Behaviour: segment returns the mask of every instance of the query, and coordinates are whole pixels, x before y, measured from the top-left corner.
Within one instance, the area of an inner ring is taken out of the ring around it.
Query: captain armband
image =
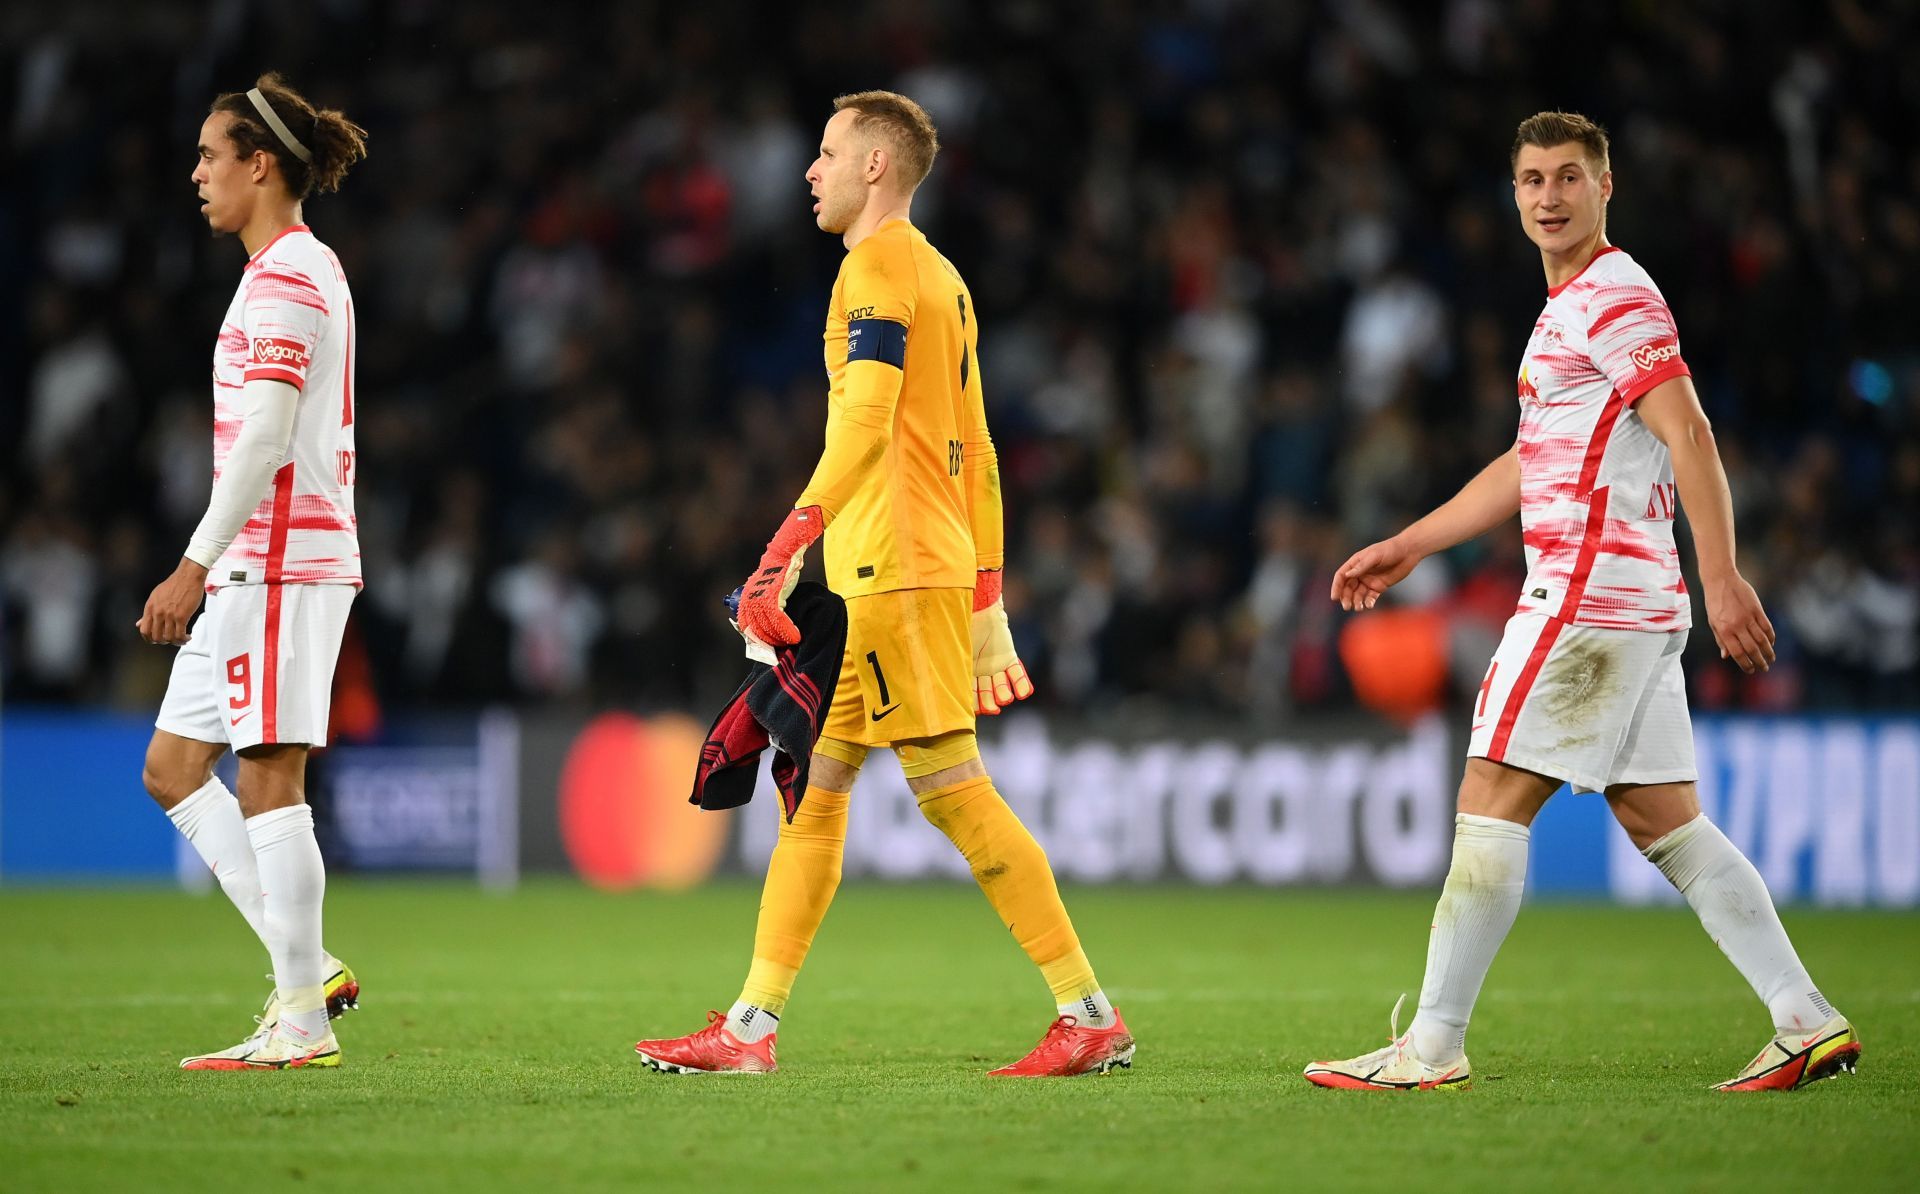
[[[849,321],[847,361],[872,360],[903,369],[908,326],[892,320],[880,318],[865,318]]]

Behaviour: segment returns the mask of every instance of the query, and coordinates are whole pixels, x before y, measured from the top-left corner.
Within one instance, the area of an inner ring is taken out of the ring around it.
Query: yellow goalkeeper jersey
[[[825,362],[830,382],[825,450],[796,507],[820,506],[826,511],[825,562],[829,586],[845,598],[906,588],[974,587],[976,570],[1003,566],[1001,506],[997,462],[986,426],[977,356],[978,330],[970,294],[957,269],[907,220],[887,223],[848,252],[835,283],[824,332]]]

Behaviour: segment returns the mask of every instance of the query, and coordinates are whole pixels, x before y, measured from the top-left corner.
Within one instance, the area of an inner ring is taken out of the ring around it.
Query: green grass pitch
[[[1768,1036],[1765,1015],[1686,910],[1529,905],[1493,971],[1469,1040],[1477,1081],[1469,1092],[1394,1097],[1315,1090],[1297,1076],[1305,1061],[1383,1044],[1393,998],[1418,986],[1433,895],[1148,888],[1070,889],[1067,896],[1088,949],[1140,1042],[1133,1072],[1064,1082],[989,1081],[983,1071],[1023,1054],[1053,1015],[1046,990],[973,889],[849,884],[833,910],[784,1022],[778,1075],[762,1078],[678,1078],[645,1071],[630,1049],[636,1037],[689,1031],[733,998],[747,961],[758,888],[734,881],[684,895],[607,896],[550,880],[498,897],[455,883],[339,880],[329,893],[329,942],[362,976],[364,1008],[341,1023],[342,1069],[281,1074],[179,1073],[177,1057],[239,1040],[265,991],[265,959],[224,901],[162,891],[0,891],[0,1190],[21,1191],[286,1189],[448,1191],[625,1189],[1004,1190],[1528,1189],[1585,1190],[1909,1189],[1920,1164],[1920,915],[1794,911],[1786,919],[1808,964],[1866,1041],[1861,1071],[1792,1095],[1728,1097],[1704,1089],[1735,1072]]]

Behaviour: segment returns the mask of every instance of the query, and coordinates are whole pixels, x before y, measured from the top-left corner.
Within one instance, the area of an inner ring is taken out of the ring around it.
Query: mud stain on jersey
[[[1557,750],[1587,745],[1597,737],[1597,729],[1589,730],[1609,703],[1620,696],[1619,661],[1604,641],[1588,640],[1569,647],[1553,661],[1542,692],[1544,710],[1556,723],[1571,732],[1557,743]]]

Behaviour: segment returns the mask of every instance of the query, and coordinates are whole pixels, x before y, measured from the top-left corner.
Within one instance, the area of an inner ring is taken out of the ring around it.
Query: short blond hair
[[[877,134],[891,151],[907,190],[912,191],[928,176],[940,147],[935,126],[924,109],[912,99],[891,91],[869,90],[839,96],[833,102],[835,112],[853,110],[858,114],[853,126],[857,129]]]
[[[1518,127],[1510,155],[1510,171],[1515,164],[1523,146],[1532,145],[1543,149],[1570,143],[1581,143],[1591,161],[1599,168],[1595,173],[1603,174],[1610,170],[1608,133],[1601,125],[1578,113],[1555,111],[1542,111],[1524,120]]]

